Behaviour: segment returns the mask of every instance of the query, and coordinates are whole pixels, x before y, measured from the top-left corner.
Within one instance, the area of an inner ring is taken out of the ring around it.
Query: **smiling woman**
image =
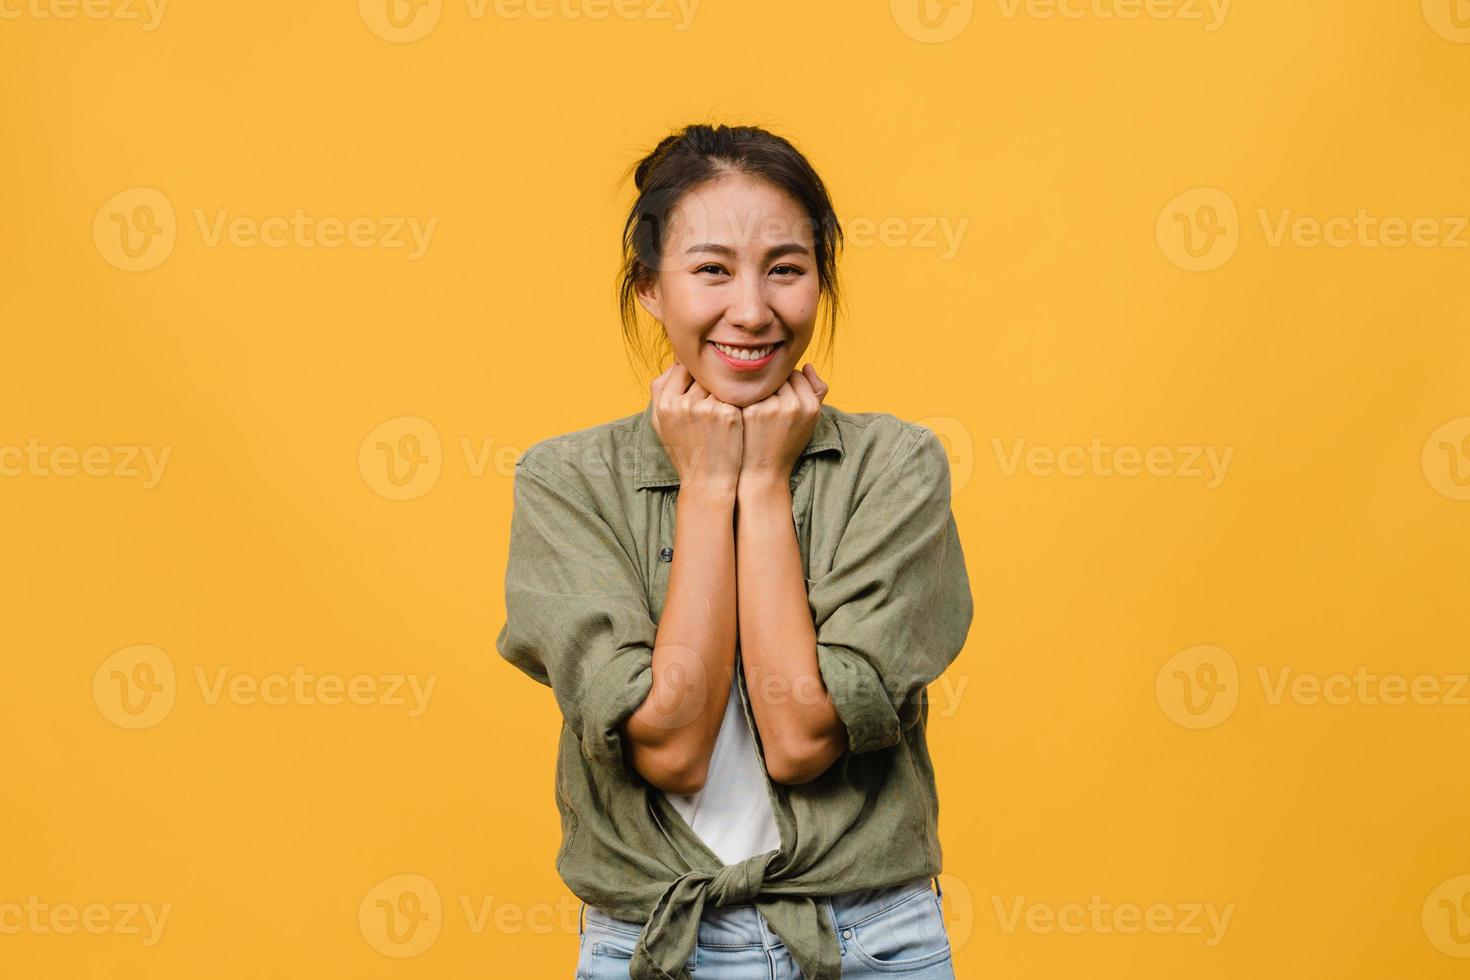
[[[849,413],[824,403],[829,388],[810,363],[799,369],[825,301],[829,340],[839,303],[836,263],[843,236],[825,187],[803,155],[784,139],[759,128],[697,125],[665,138],[634,170],[638,196],[627,219],[619,294],[627,345],[657,371],[640,413],[537,442],[517,462],[500,655],[553,692],[563,718],[554,786],[563,833],[556,869],[586,911],[577,977],[689,980],[694,970],[723,978],[954,977],[936,877],[941,869],[935,780],[926,743],[927,689],[964,647],[973,612],[964,558],[950,505],[948,456],[933,432],[884,412]],[[649,339],[639,332],[640,307],[659,324]]]

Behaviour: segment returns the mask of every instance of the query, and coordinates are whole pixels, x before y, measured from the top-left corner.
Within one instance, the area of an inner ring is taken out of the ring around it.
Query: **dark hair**
[[[687,192],[717,177],[740,174],[762,179],[791,195],[805,210],[812,226],[821,300],[826,300],[826,344],[830,348],[842,299],[836,264],[844,237],[825,186],[804,155],[787,140],[759,127],[691,124],[665,137],[655,148],[630,168],[638,194],[626,218],[622,243],[623,256],[617,289],[625,345],[656,374],[673,355],[665,333],[655,329],[646,337],[640,334],[636,286],[655,277],[660,264],[669,214]]]

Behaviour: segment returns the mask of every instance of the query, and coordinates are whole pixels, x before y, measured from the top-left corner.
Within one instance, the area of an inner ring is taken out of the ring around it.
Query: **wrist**
[[[733,507],[737,496],[737,486],[732,483],[698,481],[681,483],[678,489],[678,500],[681,504],[687,502],[702,507]]]
[[[738,502],[754,504],[769,501],[777,501],[789,503],[791,496],[789,480],[773,473],[768,474],[742,474],[736,492]]]

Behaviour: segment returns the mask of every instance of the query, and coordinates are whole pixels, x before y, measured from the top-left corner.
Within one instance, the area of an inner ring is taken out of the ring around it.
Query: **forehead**
[[[766,181],[744,175],[728,175],[693,188],[682,197],[669,216],[669,235],[674,243],[712,242],[741,248],[794,241],[809,245],[814,241],[813,222],[799,203],[784,190]]]

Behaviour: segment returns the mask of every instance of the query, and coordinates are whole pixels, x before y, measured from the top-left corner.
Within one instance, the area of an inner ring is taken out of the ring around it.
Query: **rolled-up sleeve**
[[[920,427],[903,438],[892,458],[858,501],[839,540],[831,569],[807,586],[816,631],[818,667],[849,738],[849,752],[858,753],[894,746],[919,717],[919,694],[953,662],[963,647],[973,616],[973,603],[962,549],[951,507],[949,460],[941,442],[931,430]]]
[[[627,549],[587,499],[538,462],[532,450],[516,464],[513,493],[514,499],[505,585],[506,621],[495,641],[499,655],[532,678],[551,687],[566,724],[579,739],[584,756],[630,778],[635,772],[625,759],[619,727],[644,700],[652,685],[652,653],[657,631],[638,572]]]

